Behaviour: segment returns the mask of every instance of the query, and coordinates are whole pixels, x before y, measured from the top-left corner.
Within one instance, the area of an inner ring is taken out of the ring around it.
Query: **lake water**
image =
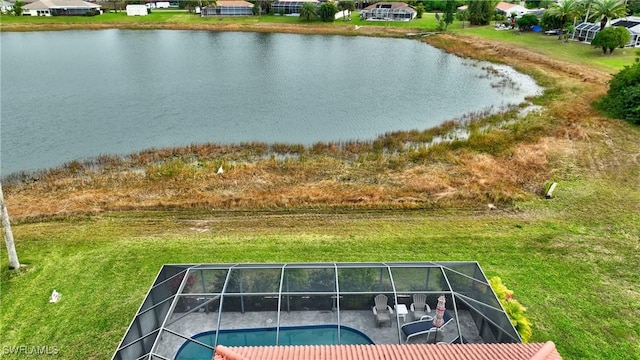
[[[280,142],[310,144],[320,141],[369,140],[387,132],[429,128],[465,114],[522,102],[525,97],[541,91],[531,79],[508,68],[458,58],[415,40],[353,37],[195,31],[164,31],[100,30],[54,32],[0,33],[1,175],[53,167],[103,154],[126,154],[146,149],[199,143]],[[497,86],[504,78],[486,68],[491,67],[512,80],[517,86]]]

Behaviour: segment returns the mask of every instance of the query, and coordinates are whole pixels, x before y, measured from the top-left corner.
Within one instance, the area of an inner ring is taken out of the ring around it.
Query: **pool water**
[[[374,344],[370,338],[358,330],[344,326],[340,326],[340,340],[338,340],[338,329],[336,325],[318,325],[314,326],[280,327],[278,345],[330,345]],[[232,330],[221,330],[218,339],[218,344],[228,346],[276,346],[276,327],[271,328],[240,329]],[[213,350],[188,340],[179,348],[175,360],[210,360],[213,356]],[[215,343],[216,331],[207,331],[196,335],[192,338],[213,347]]]

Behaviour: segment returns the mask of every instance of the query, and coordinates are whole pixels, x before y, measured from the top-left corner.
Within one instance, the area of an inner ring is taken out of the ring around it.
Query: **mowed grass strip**
[[[500,276],[527,308],[534,330],[533,341],[554,340],[565,359],[627,359],[640,357],[640,296],[637,292],[640,231],[640,195],[632,185],[612,186],[600,180],[562,182],[554,199],[529,201],[507,211],[367,211],[338,213],[324,212],[275,212],[224,214],[199,211],[129,212],[82,218],[18,225],[13,228],[19,256],[26,266],[17,273],[7,270],[6,251],[2,251],[2,346],[57,346],[63,359],[105,359],[111,356],[162,264],[173,263],[424,261],[477,260],[489,276]],[[62,293],[62,300],[54,305],[47,302],[53,288]],[[618,203],[617,207],[606,206],[612,202]]]
[[[563,40],[558,40],[558,36],[548,36],[540,33],[528,32],[520,32],[513,30],[504,30],[498,31],[491,27],[482,26],[484,27],[469,27],[457,30],[455,33],[478,36],[482,38],[498,41],[502,43],[517,45],[550,57],[556,59],[566,61],[577,64],[593,66],[609,72],[613,74],[620,70],[623,66],[632,64],[636,55],[636,50],[630,48],[618,49],[611,55],[603,55],[601,49],[593,47],[589,44],[571,40],[567,42]]]

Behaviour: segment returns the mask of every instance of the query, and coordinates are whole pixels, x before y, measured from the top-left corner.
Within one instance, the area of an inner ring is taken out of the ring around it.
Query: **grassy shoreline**
[[[526,35],[508,42],[457,33],[427,37],[423,40],[458,55],[505,63],[535,76],[549,91],[536,101],[543,109],[518,119],[509,114],[477,119],[468,126],[476,133],[468,140],[414,151],[400,146],[407,141],[423,142],[456,126],[452,123],[434,130],[386,135],[371,143],[320,144],[309,149],[287,148],[280,144],[254,144],[244,147],[208,146],[141,152],[130,161],[105,159],[95,167],[77,163],[34,177],[11,183],[4,189],[9,213],[17,219],[13,229],[20,258],[27,265],[17,273],[8,271],[5,250],[0,251],[2,345],[57,346],[63,359],[110,358],[162,263],[477,260],[489,276],[499,276],[525,306],[533,323],[533,341],[554,341],[565,359],[640,359],[640,276],[637,270],[640,260],[640,143],[640,128],[601,116],[591,108],[591,102],[606,91],[606,82],[616,65],[587,64],[547,54]],[[262,159],[263,154],[271,150],[301,153],[299,160]],[[560,183],[554,199],[543,200],[540,190],[549,179]],[[287,25],[285,31],[335,31],[328,27],[316,28]],[[63,302],[49,305],[47,299],[54,288],[63,294]],[[227,164],[242,163],[219,177],[214,174],[218,166]],[[403,36],[407,30],[376,29],[388,36]],[[202,167],[189,167],[195,153]],[[262,30],[281,25],[258,25]]]

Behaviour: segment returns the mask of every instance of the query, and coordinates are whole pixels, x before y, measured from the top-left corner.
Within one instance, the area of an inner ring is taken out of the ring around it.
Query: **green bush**
[[[547,11],[545,11],[542,16],[540,22],[540,24],[545,31],[554,29],[558,29],[562,27],[562,22],[560,17],[556,16],[555,16]]]
[[[527,318],[525,312],[526,312],[526,308],[516,300],[514,299],[513,292],[506,287],[502,282],[501,278],[497,277],[493,277],[488,280],[491,286],[510,319],[513,325],[522,339],[525,343],[529,341],[532,335],[531,323]]]
[[[419,19],[421,19],[425,11],[424,5],[420,4],[415,7],[416,13],[416,17]]]
[[[634,64],[626,67],[622,70],[613,76],[609,83],[609,89],[607,93],[601,100],[596,103],[596,107],[613,117],[626,120],[634,124],[640,124],[640,51],[637,51],[638,56]]]
[[[538,17],[532,14],[524,14],[521,18],[517,19],[516,22],[520,30],[525,31],[531,31],[532,27],[536,25],[538,25]]]
[[[631,40],[631,36],[626,28],[619,26],[612,26],[604,29],[598,32],[590,44],[595,47],[601,47],[604,53],[606,54],[608,48],[611,55],[615,48],[624,46]]]
[[[640,15],[640,0],[628,0],[627,5],[628,8],[631,15]]]
[[[333,3],[329,2],[325,2],[320,5],[318,11],[318,15],[320,19],[324,22],[334,22],[335,20],[335,15],[338,11],[338,10],[337,6]]]

